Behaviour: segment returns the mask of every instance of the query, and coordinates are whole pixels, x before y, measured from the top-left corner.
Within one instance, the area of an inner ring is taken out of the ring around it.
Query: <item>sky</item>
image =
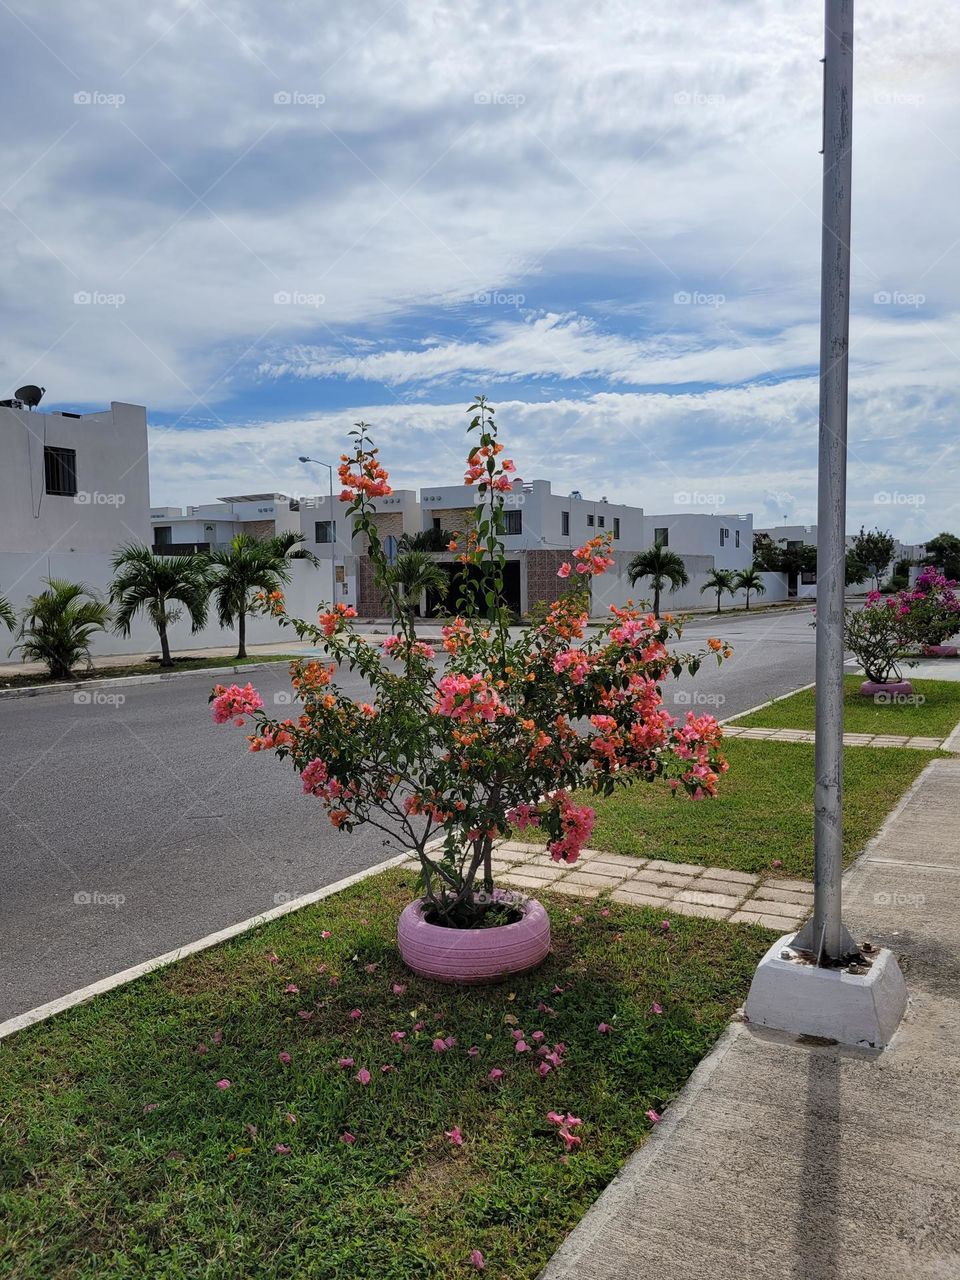
[[[300,453],[336,462],[355,420],[370,422],[396,488],[461,481],[468,406],[477,392],[489,396],[519,475],[648,510],[753,512],[756,525],[815,522],[820,229],[822,5],[770,0],[700,0],[668,6],[613,0],[521,0],[504,6],[476,0],[335,0],[331,3],[171,0],[118,7],[103,0],[2,0],[4,157],[0,182],[4,391],[32,381],[48,388],[43,407],[92,410],[118,399],[148,406],[152,503],[178,505],[244,492],[310,493],[326,488],[326,472],[297,463]],[[856,22],[848,528],[882,526],[911,542],[960,526],[958,425],[960,121],[959,26],[948,0],[913,6],[877,0],[860,6]]]

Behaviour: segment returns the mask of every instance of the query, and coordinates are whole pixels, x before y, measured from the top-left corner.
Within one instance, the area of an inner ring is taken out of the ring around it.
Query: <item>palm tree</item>
[[[724,591],[732,595],[735,590],[735,575],[733,570],[713,568],[701,588],[701,595],[710,590],[716,593],[717,606],[716,610],[717,614],[721,614],[721,596]]]
[[[446,550],[453,534],[440,528],[433,527],[411,534],[403,534],[399,539],[398,548],[401,553],[412,551],[442,552]]]
[[[442,593],[446,591],[448,584],[447,574],[427,552],[420,550],[411,550],[399,555],[394,565],[388,568],[386,576],[387,585],[395,590],[401,606],[407,613],[412,623],[415,610],[424,592],[430,590]]]
[[[84,585],[57,578],[44,579],[48,589],[29,599],[24,610],[16,644],[9,652],[20,650],[22,661],[39,661],[46,664],[51,678],[69,678],[75,667],[85,660],[87,666],[91,666],[90,643],[95,632],[105,630],[110,616],[107,603],[98,599]]]
[[[114,630],[120,635],[129,636],[133,617],[142,609],[157,629],[161,647],[161,667],[173,667],[167,632],[169,626],[179,620],[185,607],[190,619],[193,633],[199,632],[206,622],[211,586],[209,564],[205,557],[192,555],[180,556],[157,555],[146,545],[130,543],[119,547],[111,560],[115,574],[110,591],[111,602],[118,607],[115,616]],[[184,607],[171,606],[174,600]]]
[[[633,586],[641,578],[649,578],[654,592],[654,616],[659,617],[661,593],[665,585],[669,582],[669,590],[674,591],[688,584],[689,577],[682,558],[677,554],[668,550],[659,542],[649,549],[634,556],[628,566],[628,575]]]
[[[308,560],[315,566],[319,565],[318,557],[301,545],[306,540],[301,533],[286,532],[264,540],[257,540],[245,534],[236,535],[229,547],[215,550],[208,558],[212,573],[212,586],[219,622],[222,627],[232,627],[236,621],[238,633],[238,658],[246,658],[245,635],[246,616],[252,605],[251,593],[257,591],[271,593],[290,581],[289,561],[294,560]]]
[[[6,626],[8,630],[13,630],[16,624],[16,614],[12,606],[5,596],[0,596],[0,621]]]
[[[751,592],[761,595],[765,594],[766,588],[759,570],[755,565],[736,574],[735,581],[735,589],[746,591],[746,610],[750,609],[750,596]]]

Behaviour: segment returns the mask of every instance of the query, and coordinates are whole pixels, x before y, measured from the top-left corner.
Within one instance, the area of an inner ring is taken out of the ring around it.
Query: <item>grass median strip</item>
[[[105,667],[97,667],[76,670],[69,681],[52,681],[41,672],[21,675],[0,675],[0,689],[40,686],[69,688],[78,681],[121,678],[142,675],[164,675],[221,668],[252,666],[265,663],[295,661],[303,654],[278,654],[252,655],[240,660],[235,655],[221,654],[215,656],[191,658],[176,658],[174,667],[164,668],[159,663],[149,661]]]
[[[589,844],[608,853],[727,868],[749,873],[810,880],[813,874],[814,746],[806,744],[731,739],[723,745],[731,770],[722,778],[717,798],[696,802],[680,796],[670,799],[659,784],[634,783],[605,798],[589,800],[597,808],[597,819]],[[936,753],[914,749],[892,748],[871,751],[851,746],[844,751],[845,778],[843,836],[846,860],[855,856],[879,828],[888,811]],[[529,828],[516,838],[533,841],[537,833]]]
[[[960,721],[960,681],[936,680],[912,680],[914,694],[895,700],[862,697],[859,692],[864,677],[847,674],[845,681],[844,728],[847,733],[903,735],[946,738]],[[745,728],[776,728],[806,730],[815,730],[815,689],[811,687],[733,721],[734,726]],[[904,677],[910,679],[909,668],[904,668]]]
[[[481,1251],[486,1275],[530,1280],[656,1121],[652,1119],[677,1092],[746,994],[754,966],[772,936],[763,930],[674,915],[665,929],[660,910],[550,901],[555,950],[541,970],[499,987],[458,990],[415,979],[400,964],[394,941],[396,915],[414,891],[413,876],[395,870],[15,1036],[0,1047],[0,1206],[6,1226],[0,1240],[2,1273],[24,1280],[172,1275],[273,1277],[306,1276],[391,1280],[476,1274],[470,1254]],[[571,1118],[565,1137],[547,1112]]]

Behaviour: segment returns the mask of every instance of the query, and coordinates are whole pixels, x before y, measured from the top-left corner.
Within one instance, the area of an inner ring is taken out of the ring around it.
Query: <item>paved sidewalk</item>
[[[920,736],[859,733],[844,733],[843,740],[844,746],[903,747],[927,750],[943,749],[946,743],[956,736],[955,732],[945,738]],[[817,735],[811,730],[741,727],[734,724],[725,724],[723,737],[814,744]]]
[[[612,900],[630,905],[652,906],[678,914],[759,924],[784,932],[798,925],[813,911],[813,882],[779,878],[766,879],[740,871],[624,856],[586,848],[573,866],[553,861],[543,847],[503,840],[496,845],[492,864],[497,884],[529,891],[547,891],[590,900],[608,892]]]
[[[891,1045],[881,1054],[802,1044],[790,1037],[761,1034],[734,1022],[650,1137],[548,1264],[540,1280],[847,1280],[953,1280],[960,1275],[960,843],[960,760],[934,760],[845,879],[845,917],[855,937],[890,946],[898,953],[910,992],[910,1007]]]

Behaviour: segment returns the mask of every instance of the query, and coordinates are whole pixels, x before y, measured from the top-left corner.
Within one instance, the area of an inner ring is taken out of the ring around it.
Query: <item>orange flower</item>
[[[723,646],[721,641],[716,638],[710,638],[708,641],[709,648],[715,652],[719,652]]]

